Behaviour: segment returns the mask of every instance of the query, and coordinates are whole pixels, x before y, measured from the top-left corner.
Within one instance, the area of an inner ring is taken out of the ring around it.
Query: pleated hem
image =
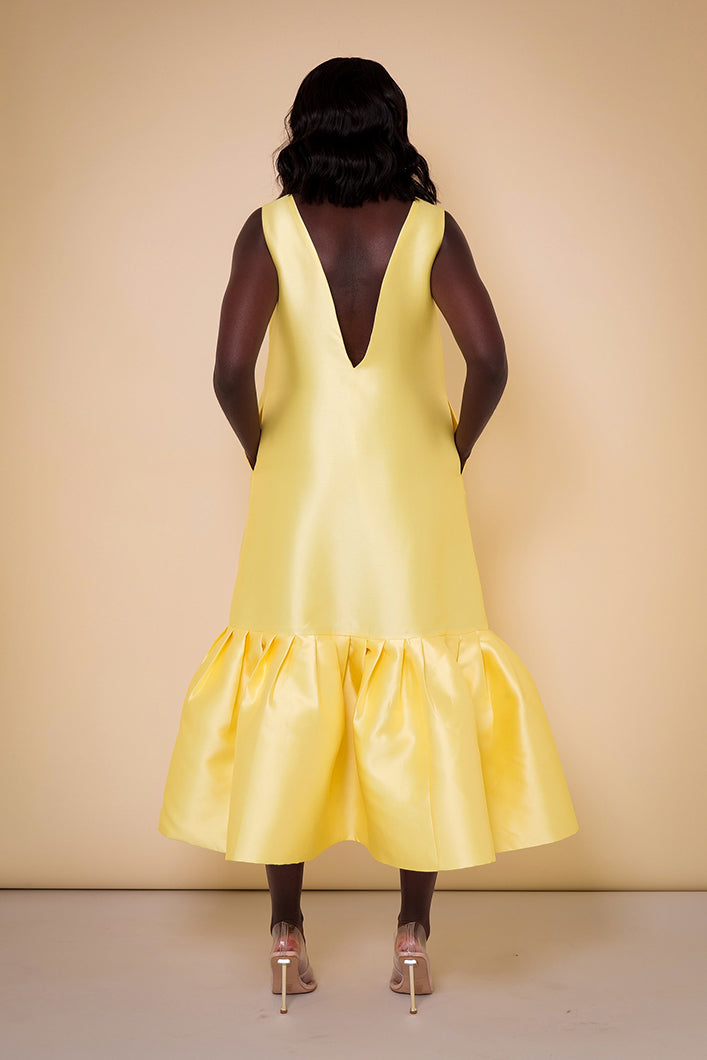
[[[532,676],[510,647],[488,629],[449,634],[388,639],[339,634],[263,633],[228,626],[215,639],[189,684],[169,767],[158,827],[164,836],[223,853],[226,860],[265,864],[308,862],[339,841],[359,842],[382,864],[421,871],[445,871],[494,862],[498,853],[556,842],[577,832],[578,825],[549,723]]]
[[[578,826],[563,835],[556,834],[551,837],[504,848],[496,848],[495,853],[484,860],[464,861],[460,863],[440,863],[421,865],[418,861],[414,864],[399,864],[386,859],[357,837],[347,836],[324,845],[314,850],[301,851],[299,856],[290,855],[287,861],[278,860],[280,855],[267,856],[262,852],[249,856],[243,851],[238,856],[229,857],[223,846],[212,846],[196,837],[179,834],[177,830],[161,822],[157,829],[168,838],[223,854],[226,861],[249,864],[291,864],[301,862],[310,862],[330,848],[343,842],[352,842],[364,847],[372,858],[380,863],[394,868],[413,869],[417,871],[452,871],[494,863],[497,859],[497,854],[515,851],[555,843],[578,832]]]

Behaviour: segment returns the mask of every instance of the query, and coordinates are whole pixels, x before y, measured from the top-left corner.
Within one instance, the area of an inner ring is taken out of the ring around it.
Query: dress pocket
[[[455,432],[458,424],[458,420],[448,399],[448,405],[452,426],[452,444],[457,463],[456,465],[458,473],[461,477],[463,470],[461,466],[460,459],[455,440]]]
[[[453,428],[453,433],[455,432],[458,425],[458,420],[450,403],[448,399],[448,406],[450,414],[452,424]]]

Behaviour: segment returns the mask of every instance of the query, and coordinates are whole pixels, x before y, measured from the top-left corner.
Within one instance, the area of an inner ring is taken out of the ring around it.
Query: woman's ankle
[[[284,915],[278,915],[273,912],[271,915],[270,928],[271,935],[275,925],[275,924],[282,921],[297,926],[304,936],[304,930],[303,926],[304,920],[304,914],[300,912],[299,915],[293,916],[289,913]]]
[[[399,928],[402,925],[413,921],[422,925],[425,931],[426,939],[429,939],[430,935],[430,923],[429,918],[421,919],[414,916],[408,916],[401,913],[398,916],[397,924]]]

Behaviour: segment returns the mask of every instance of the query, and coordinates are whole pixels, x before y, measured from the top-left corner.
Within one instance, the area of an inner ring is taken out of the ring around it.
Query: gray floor
[[[429,951],[435,992],[418,998],[418,1014],[409,1015],[409,998],[387,988],[398,895],[391,891],[304,891],[303,905],[310,958],[319,984],[314,993],[290,997],[288,1014],[279,1014],[279,996],[271,992],[268,892],[261,891],[155,891],[9,890],[0,893],[2,1058],[126,1058],[341,1057],[392,1058],[472,1057],[476,1060],[654,1060],[702,1060],[707,1054],[705,1031],[706,899],[702,892],[545,892],[437,891],[433,904]]]

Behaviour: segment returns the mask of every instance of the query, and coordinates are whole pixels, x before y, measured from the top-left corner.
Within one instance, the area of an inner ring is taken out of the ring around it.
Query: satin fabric
[[[430,292],[430,271],[444,232],[444,209],[416,198],[409,210],[385,272],[368,349],[357,367],[348,360],[325,271],[292,195],[269,202],[262,209],[263,232],[278,273],[279,299],[270,323],[268,358],[260,406],[261,440],[249,487],[248,508],[227,624],[206,653],[187,690],[166,782],[158,828],[171,838],[220,851],[230,860],[268,864],[308,860],[343,839],[363,843],[376,860],[397,867],[427,871],[461,868],[495,861],[495,853],[557,841],[579,829],[550,726],[532,676],[508,645],[488,629],[454,436],[457,420],[446,393],[439,314]]]

